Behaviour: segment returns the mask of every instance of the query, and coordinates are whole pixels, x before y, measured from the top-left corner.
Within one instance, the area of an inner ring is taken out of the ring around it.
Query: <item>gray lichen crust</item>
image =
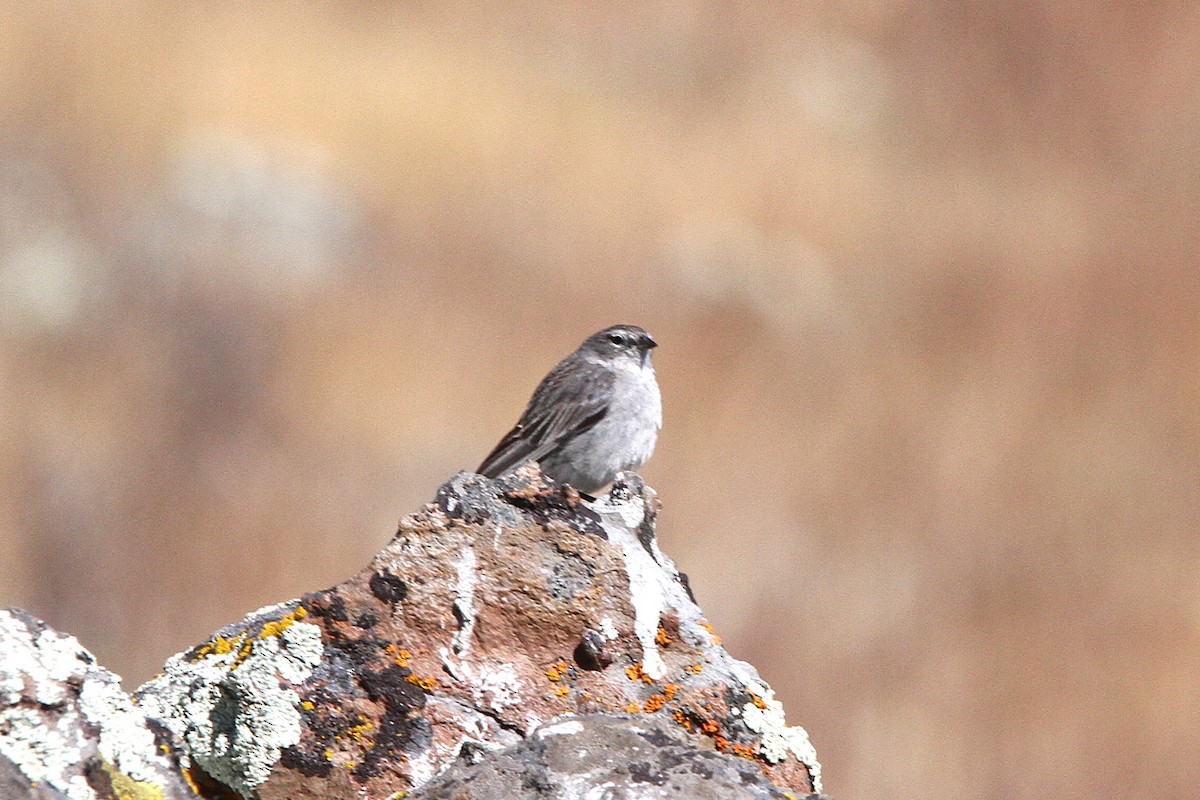
[[[207,644],[168,659],[161,674],[138,690],[141,709],[167,727],[184,746],[181,760],[185,768],[194,765],[244,797],[254,797],[258,786],[266,781],[284,749],[299,742],[302,728],[301,699],[295,688],[310,676],[322,657],[321,628],[301,621],[306,613],[295,601],[258,610],[239,623],[222,630]]]

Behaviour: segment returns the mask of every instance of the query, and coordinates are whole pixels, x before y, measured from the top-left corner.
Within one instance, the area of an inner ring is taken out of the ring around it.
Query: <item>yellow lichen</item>
[[[271,621],[264,624],[258,636],[259,640],[279,636],[293,624],[307,616],[308,610],[302,606],[298,606],[294,611],[276,620]]]
[[[630,703],[623,708],[628,713],[639,713],[641,707],[636,703]]]
[[[685,671],[691,674],[700,674],[703,669],[703,664],[697,663],[684,667]]]
[[[101,766],[110,779],[113,795],[116,800],[160,800],[164,797],[162,788],[152,783],[139,781],[120,771],[106,760],[101,760]]]
[[[232,638],[220,637],[222,636],[215,637],[197,650],[197,657],[206,657],[210,655],[223,655],[232,652],[238,648],[242,643],[244,636],[240,634]]]
[[[559,686],[555,688],[554,693],[559,697],[567,697],[570,693],[570,688],[567,686]]]
[[[344,731],[340,736],[350,738],[359,741],[362,739],[363,734],[370,730],[374,726],[371,722],[360,715],[356,718],[360,721]]]
[[[315,708],[315,704],[312,701],[306,700],[301,702],[301,708],[306,711],[311,711]]]

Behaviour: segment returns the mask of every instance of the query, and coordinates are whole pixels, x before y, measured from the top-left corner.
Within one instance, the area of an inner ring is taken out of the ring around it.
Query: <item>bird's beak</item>
[[[650,351],[654,348],[658,346],[657,342],[647,335],[642,341],[642,346],[640,349],[641,356],[640,361],[642,367],[644,368],[650,356]]]

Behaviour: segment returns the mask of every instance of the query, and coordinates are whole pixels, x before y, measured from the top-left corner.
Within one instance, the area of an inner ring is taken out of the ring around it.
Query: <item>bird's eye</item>
[[[623,343],[623,339],[621,335],[616,333],[609,333],[606,338],[612,343],[618,345]]]

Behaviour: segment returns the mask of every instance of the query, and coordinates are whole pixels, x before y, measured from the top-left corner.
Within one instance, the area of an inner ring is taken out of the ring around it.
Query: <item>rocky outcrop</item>
[[[0,610],[0,798],[47,800],[106,798],[133,800],[195,798],[185,783],[168,733],[143,715],[120,685],[116,675],[100,667],[75,638],[56,631],[22,611]]]
[[[546,481],[532,464],[494,482],[465,472],[441,488],[434,502],[402,521],[398,533],[365,570],[334,587],[256,612],[167,662],[161,674],[136,691],[137,709],[166,744],[191,786],[205,797],[281,798],[400,797],[484,797],[479,788],[534,777],[541,794],[490,796],[567,797],[592,780],[626,782],[628,797],[765,797],[820,791],[819,763],[803,729],[785,725],[782,706],[751,666],[729,657],[691,597],[687,584],[654,542],[657,496],[634,475],[621,476],[607,496],[588,502],[570,487]],[[714,785],[740,785],[744,793],[702,794],[686,787],[697,775]],[[581,743],[585,756],[567,753],[569,739]]]

